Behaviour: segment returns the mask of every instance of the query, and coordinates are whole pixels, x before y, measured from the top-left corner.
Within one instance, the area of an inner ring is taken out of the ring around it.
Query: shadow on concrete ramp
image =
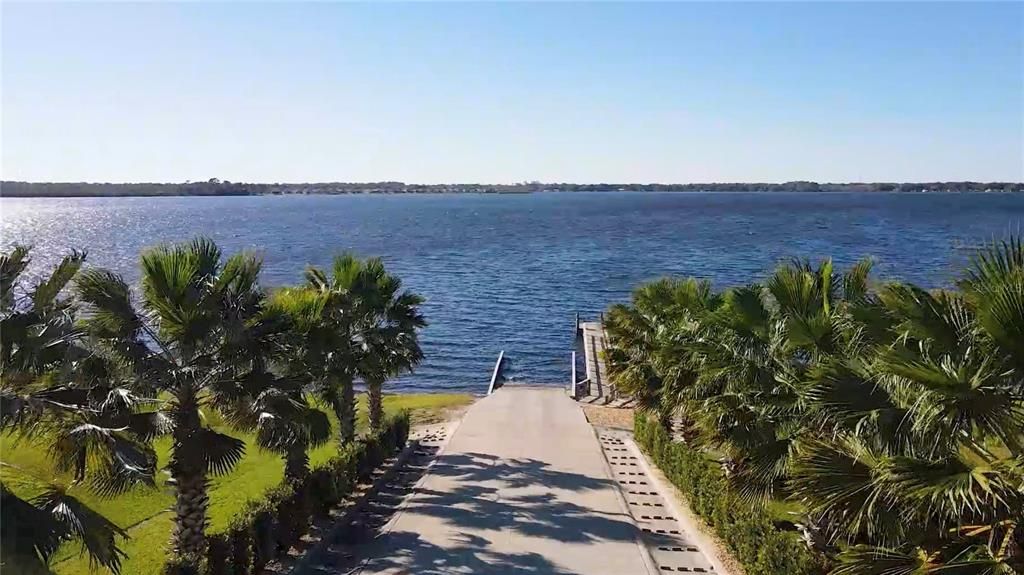
[[[571,575],[571,571],[566,571],[537,553],[505,553],[489,550],[491,542],[483,537],[463,534],[460,539],[442,547],[424,540],[420,534],[403,531],[387,534],[390,551],[388,556],[375,558],[369,561],[365,568],[367,573],[384,573],[428,575],[449,575],[456,573],[519,575],[534,574]]]
[[[502,551],[494,550],[495,540],[522,537],[524,541],[542,539],[553,543],[587,545],[611,541],[634,542],[637,536],[637,528],[627,515],[620,513],[599,513],[573,502],[573,495],[590,490],[613,488],[612,481],[551,469],[547,463],[527,458],[503,459],[480,453],[440,455],[429,473],[448,480],[443,491],[420,487],[403,511],[403,525],[420,522],[415,516],[430,518],[430,525],[443,525],[448,539],[442,542],[407,530],[397,530],[381,535],[376,542],[377,551],[365,566],[365,573],[497,573],[515,575],[529,573],[571,574],[539,552],[509,552],[507,543]]]

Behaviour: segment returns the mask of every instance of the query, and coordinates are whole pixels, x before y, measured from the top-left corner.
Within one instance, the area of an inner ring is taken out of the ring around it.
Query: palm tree
[[[275,291],[271,299],[271,306],[279,313],[289,318],[293,326],[294,338],[290,346],[285,364],[285,372],[290,377],[305,382],[308,389],[319,402],[329,407],[339,421],[338,443],[340,449],[344,449],[354,440],[355,434],[353,382],[356,376],[358,342],[353,324],[355,319],[354,295],[344,286],[345,282],[328,280],[324,273],[314,267],[307,271],[308,286],[285,288]],[[346,273],[346,264],[337,261],[335,277],[339,279]]]
[[[62,260],[48,277],[28,290],[18,281],[29,263],[29,249],[19,246],[0,256],[0,430],[9,442],[27,441],[47,444],[57,471],[72,475],[71,486],[49,477],[40,477],[16,465],[0,461],[8,475],[38,494],[25,500],[6,485],[0,483],[0,544],[9,567],[30,570],[45,565],[60,545],[68,540],[79,540],[92,561],[118,573],[123,554],[116,541],[128,535],[68,490],[82,484],[103,495],[115,495],[139,484],[152,485],[157,459],[147,440],[161,431],[161,419],[140,409],[144,404],[128,390],[103,386],[91,375],[103,367],[79,346],[81,333],[75,326],[76,305],[59,294],[78,272],[85,259],[85,252],[74,252]]]
[[[80,334],[74,324],[74,305],[70,300],[58,297],[60,293],[81,267],[86,257],[86,252],[74,251],[59,263],[47,278],[29,289],[19,281],[30,262],[28,247],[16,245],[10,252],[0,255],[0,309],[3,315],[0,319],[0,368],[5,383],[10,384],[17,378],[34,378],[47,370],[63,366],[68,359],[67,353]]]
[[[980,249],[960,284],[961,292],[930,292],[908,285],[887,285],[878,295],[892,321],[893,342],[879,348],[874,364],[876,385],[886,394],[902,418],[898,433],[886,434],[886,427],[854,449],[825,444],[808,454],[808,464],[796,477],[800,490],[815,510],[833,517],[856,517],[856,521],[836,521],[837,532],[859,543],[839,554],[841,573],[868,573],[878,563],[869,556],[881,556],[893,568],[970,573],[1012,573],[1024,568],[1024,536],[1020,524],[1020,510],[1024,508],[1024,450],[1024,391],[1018,334],[1024,330],[1024,261],[1019,238]],[[833,468],[856,470],[841,479],[811,472],[831,458]],[[882,502],[893,514],[880,513],[870,502]]]
[[[358,330],[366,306],[364,299],[366,288],[361,262],[351,254],[343,254],[334,258],[330,278],[321,270],[312,266],[306,270],[307,287],[318,293],[323,303],[321,321],[317,326],[314,348],[321,359],[313,364],[319,368],[314,387],[322,400],[333,409],[339,421],[339,442],[342,447],[349,445],[355,438],[355,398],[354,387],[363,340]]]
[[[304,390],[305,380],[287,375],[280,376],[270,372],[248,374],[238,380],[239,390],[229,405],[220,405],[219,410],[226,416],[226,420],[232,427],[255,433],[257,446],[279,454],[284,458],[286,480],[292,483],[298,483],[309,473],[308,449],[325,444],[331,437],[330,422],[326,414],[310,404]]]
[[[690,278],[681,280],[663,279],[641,286],[634,291],[631,305],[614,304],[606,316],[606,331],[615,343],[606,350],[606,359],[612,382],[622,392],[635,398],[640,409],[657,413],[663,425],[669,426],[671,418],[678,413],[686,391],[694,382],[696,376],[688,350],[697,334],[699,327],[708,314],[720,305],[720,298],[712,293],[710,283]]]
[[[355,379],[361,375],[370,374],[370,379],[386,377],[388,370],[399,370],[402,365],[398,357],[391,358],[382,351],[377,363],[370,359],[369,349],[382,349],[380,343],[389,332],[375,332],[374,327],[393,328],[391,319],[380,314],[387,309],[386,290],[399,287],[384,272],[379,263],[369,266],[351,254],[341,254],[334,259],[330,277],[317,267],[310,267],[306,273],[307,286],[303,289],[284,290],[275,298],[296,321],[304,332],[305,344],[302,348],[298,364],[306,371],[316,396],[333,410],[339,421],[339,443],[344,448],[355,439]],[[403,339],[404,349],[398,350],[417,362],[418,346]],[[419,302],[403,295],[393,305],[413,306]],[[395,306],[395,313],[409,311]],[[411,321],[418,321],[414,308]],[[395,321],[407,321],[397,316]]]
[[[203,407],[227,407],[254,395],[253,382],[272,359],[273,347],[266,344],[278,330],[275,318],[264,315],[265,297],[257,282],[262,262],[249,254],[237,254],[224,260],[218,247],[210,240],[200,238],[189,243],[159,247],[142,253],[141,293],[137,301],[129,285],[119,276],[105,270],[89,270],[79,275],[76,282],[77,296],[86,305],[84,325],[92,346],[117,364],[112,379],[139,392],[166,399],[160,410],[167,418],[173,440],[169,469],[176,495],[173,549],[185,562],[197,565],[205,544],[208,475],[227,473],[243,456],[245,447],[242,441],[203,425]],[[273,380],[261,380],[261,384],[271,385]]]
[[[382,388],[386,379],[412,370],[424,358],[419,344],[417,330],[425,327],[426,323],[418,308],[424,301],[422,297],[408,291],[401,291],[401,279],[386,272],[382,261],[378,258],[371,258],[362,263],[362,311],[358,324],[363,344],[358,370],[367,387],[369,424],[371,431],[379,431],[383,424],[383,407]]]
[[[308,471],[308,449],[322,444],[330,438],[330,422],[325,414],[311,405],[303,388],[310,383],[304,372],[290,373],[292,366],[289,362],[296,350],[303,348],[305,335],[288,313],[268,298],[264,303],[261,299],[258,312],[248,318],[240,328],[232,330],[232,338],[221,355],[234,370],[234,377],[228,378],[221,384],[234,386],[212,397],[211,404],[220,412],[232,428],[254,433],[258,447],[281,454],[285,461],[285,473],[287,480],[294,483],[300,481]]]
[[[708,310],[695,315],[679,314],[670,297],[635,297],[633,304],[610,313],[611,363],[647,402],[690,413],[700,433],[696,445],[724,452],[733,483],[756,503],[786,497],[801,503],[810,542],[836,559],[835,573],[850,575],[950,572],[970,574],[1013,573],[1024,569],[1024,529],[1020,525],[1024,479],[1024,345],[1024,249],[1017,238],[980,250],[959,285],[960,292],[926,290],[894,282],[875,290],[869,285],[870,261],[860,262],[840,278],[833,273],[830,261],[816,267],[799,260],[779,267],[764,283],[726,290]],[[674,393],[667,393],[666,374],[687,373]],[[661,282],[647,286],[648,295],[669,292]]]
[[[382,386],[386,379],[410,370],[423,359],[416,331],[426,324],[418,309],[424,300],[418,295],[402,290],[399,278],[387,273],[380,259],[373,258],[363,261],[350,254],[342,254],[334,259],[330,277],[322,270],[311,266],[306,272],[307,286],[303,289],[282,290],[275,295],[275,301],[302,331],[304,340],[297,364],[309,380],[316,395],[335,412],[340,424],[339,441],[343,447],[355,438],[355,402],[354,385],[356,378],[362,378],[368,389],[370,429],[379,430],[382,424]]]

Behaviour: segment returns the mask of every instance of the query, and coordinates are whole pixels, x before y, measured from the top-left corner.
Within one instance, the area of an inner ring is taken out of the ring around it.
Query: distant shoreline
[[[613,184],[529,183],[505,185],[473,184],[408,184],[400,182],[264,184],[239,183],[212,179],[204,182],[164,183],[53,183],[6,181],[0,182],[0,197],[140,197],[207,196],[297,195],[402,194],[515,194],[557,192],[663,192],[696,193],[704,192],[761,193],[785,192],[810,193],[1001,193],[1024,192],[1024,183],[1004,182],[854,183],[820,183],[813,182],[757,183],[659,184]]]

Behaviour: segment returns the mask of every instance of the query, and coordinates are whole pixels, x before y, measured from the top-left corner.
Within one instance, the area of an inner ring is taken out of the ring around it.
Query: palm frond
[[[839,565],[831,571],[831,575],[925,575],[935,572],[938,564],[934,562],[934,557],[920,548],[903,550],[865,545],[855,545],[841,551],[838,556]]]
[[[910,413],[914,421],[913,429],[923,437],[940,438],[944,440],[954,440],[978,430],[985,434],[999,438],[1008,444],[1017,444],[1024,424],[1024,396],[1008,377],[1007,373],[999,371],[990,357],[982,357],[972,350],[969,354],[954,356],[946,355],[937,359],[905,352],[891,351],[879,356],[880,371],[897,377],[879,379]]]
[[[79,273],[74,281],[78,298],[88,306],[84,323],[93,334],[102,338],[119,338],[133,341],[137,339],[144,324],[142,317],[137,313],[134,307],[130,288],[121,276],[104,270],[90,269]]]
[[[786,265],[778,266],[765,283],[765,288],[772,296],[784,316],[810,316],[830,312],[833,295],[834,280],[832,262],[827,259],[815,270],[807,261],[794,261]]]
[[[872,450],[858,439],[850,437],[833,441],[809,440],[803,443],[793,463],[789,484],[794,496],[807,506],[808,513],[813,516],[821,516],[832,532],[851,541],[865,535],[877,541],[899,541],[904,537],[904,523],[909,517],[900,514],[898,502],[885,487],[877,481],[877,476],[885,470],[889,460]]]
[[[89,556],[90,562],[107,568],[116,574],[120,571],[121,559],[128,556],[117,546],[117,538],[128,538],[127,532],[116,525],[75,497],[58,488],[51,488],[32,500],[32,504],[49,514],[57,525],[63,530],[63,537],[67,539],[75,539],[80,541],[83,549]]]
[[[334,290],[345,291],[358,289],[363,278],[362,274],[363,270],[362,262],[351,253],[347,252],[339,255],[334,258],[332,264],[332,269],[331,288]]]
[[[31,295],[34,308],[39,310],[46,309],[53,305],[58,295],[79,271],[86,258],[86,252],[73,250],[71,254],[64,257],[48,278],[37,284]]]
[[[954,353],[971,341],[969,336],[972,320],[969,310],[960,296],[947,292],[940,292],[934,295],[918,287],[906,284],[887,284],[879,294],[880,299],[896,320],[895,328],[902,338],[926,343],[934,353]]]
[[[903,498],[922,507],[922,515],[941,516],[953,521],[974,517],[997,507],[1009,511],[1009,506],[1019,504],[1020,497],[1014,494],[1014,486],[995,468],[986,461],[972,461],[963,457],[951,457],[941,460],[928,460],[910,457],[895,457],[881,479],[895,492],[900,493]]]
[[[319,291],[327,291],[330,287],[330,281],[324,271],[310,265],[304,273],[308,286]]]
[[[995,345],[998,353],[1007,355],[1015,368],[1024,371],[1024,270],[1021,270],[997,285],[987,287],[984,297],[978,300],[976,304],[978,323]]]
[[[771,326],[771,317],[760,287],[752,285],[728,290],[723,294],[723,303],[713,316],[712,320],[735,331],[741,335],[749,335],[762,339],[766,339],[770,336]]]
[[[173,422],[169,416],[162,411],[146,411],[142,412],[133,413],[127,416],[126,427],[130,432],[144,441],[150,441],[157,438],[171,433],[173,426]]]
[[[30,248],[22,245],[14,245],[10,252],[0,253],[0,309],[7,310],[13,308],[15,297],[14,288],[20,276],[28,266],[30,262],[29,256]]]
[[[202,447],[207,471],[214,475],[223,475],[231,471],[243,457],[245,453],[245,441],[218,432],[208,428],[202,428],[196,439]]]
[[[876,438],[881,439],[879,447],[896,447],[907,439],[908,423],[906,409],[899,407],[885,388],[876,384],[870,367],[857,359],[822,361],[808,372],[809,384],[802,392],[808,408],[808,419],[820,429],[832,432],[848,433],[863,439]]]
[[[156,456],[151,445],[128,436],[125,429],[106,428],[92,423],[81,423],[62,431],[53,441],[51,451],[57,469],[72,473],[77,481],[82,481],[90,474],[93,478],[93,488],[102,495],[113,496],[123,492],[137,485],[153,485],[156,468]]]
[[[66,529],[49,512],[18,496],[5,485],[0,482],[0,546],[3,550],[3,554],[9,563],[13,557],[17,562],[27,565],[36,564],[42,565],[46,564],[66,538]]]
[[[205,237],[198,237],[189,243],[178,248],[188,255],[190,259],[194,259],[196,263],[195,267],[197,275],[204,280],[210,279],[217,275],[220,268],[222,252],[212,239]]]
[[[1020,236],[1014,236],[1003,240],[995,241],[976,251],[972,256],[970,266],[966,271],[965,277],[960,283],[961,288],[975,296],[985,296],[991,289],[996,288],[1024,270],[1024,239]]]
[[[867,298],[869,291],[869,287],[870,274],[875,262],[870,258],[865,258],[860,260],[849,269],[843,276],[842,284],[844,300],[851,302],[861,302]]]
[[[161,246],[144,252],[141,258],[143,304],[158,320],[160,336],[176,342],[186,350],[193,350],[215,325],[217,318],[210,306],[213,302],[203,299],[213,273],[218,268],[207,259],[220,251],[201,241],[194,245]]]
[[[214,294],[252,313],[257,309],[263,295],[259,283],[259,276],[261,272],[263,263],[261,258],[253,254],[242,252],[233,255],[226,260],[211,289]]]

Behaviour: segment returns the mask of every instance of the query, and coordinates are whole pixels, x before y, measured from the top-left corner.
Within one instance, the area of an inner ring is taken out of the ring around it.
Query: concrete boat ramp
[[[330,546],[327,554],[305,572],[368,574],[462,574],[466,573],[614,575],[717,572],[673,516],[628,435],[594,430],[579,407],[560,387],[504,387],[477,402],[459,422],[426,433],[414,457],[368,506],[370,515],[345,538],[349,543]]]

